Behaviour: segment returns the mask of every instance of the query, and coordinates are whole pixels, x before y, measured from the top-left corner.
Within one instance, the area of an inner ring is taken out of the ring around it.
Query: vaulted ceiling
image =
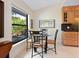
[[[46,7],[51,5],[55,5],[60,3],[64,0],[23,0],[26,4],[34,10],[35,10]]]

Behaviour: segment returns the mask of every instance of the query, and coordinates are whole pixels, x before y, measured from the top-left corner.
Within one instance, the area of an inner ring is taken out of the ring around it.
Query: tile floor
[[[44,53],[44,58],[79,58],[79,48],[77,47],[64,46],[60,45],[62,46],[58,46],[57,49],[57,54],[56,54],[52,51],[51,50],[47,52],[49,53],[45,54]],[[31,58],[31,49],[27,50],[29,51],[24,55],[24,58]],[[34,58],[42,58],[38,55],[36,56],[32,57]]]

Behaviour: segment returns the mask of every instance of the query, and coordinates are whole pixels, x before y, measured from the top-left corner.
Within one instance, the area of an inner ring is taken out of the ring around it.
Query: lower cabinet
[[[79,37],[78,39],[79,35],[79,32],[63,32],[62,35],[62,41],[63,45],[70,46],[79,46]]]

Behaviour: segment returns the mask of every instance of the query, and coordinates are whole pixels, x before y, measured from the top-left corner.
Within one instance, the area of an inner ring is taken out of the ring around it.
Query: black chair
[[[44,41],[43,43],[44,39],[43,41],[43,36],[42,31],[33,31],[31,32],[32,38],[32,55],[31,57],[38,55],[40,55],[43,59],[43,48],[45,45]],[[41,52],[40,52],[36,50],[40,47],[41,48]],[[33,53],[34,52],[36,52],[36,54]]]
[[[48,45],[50,44],[54,45],[54,48],[49,48],[48,46],[48,50],[52,50],[56,53],[54,54],[58,53],[56,51],[56,41],[58,30],[57,28],[56,30],[54,40],[49,40],[47,41]]]

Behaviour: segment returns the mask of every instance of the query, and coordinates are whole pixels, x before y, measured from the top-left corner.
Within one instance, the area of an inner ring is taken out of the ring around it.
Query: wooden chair
[[[50,48],[48,47],[48,50],[53,50],[55,52],[55,55],[57,52],[56,52],[56,38],[57,38],[58,29],[56,29],[54,40],[49,40],[47,41],[48,45],[52,44],[51,45],[54,45],[54,48]],[[53,49],[54,49],[54,50]]]

